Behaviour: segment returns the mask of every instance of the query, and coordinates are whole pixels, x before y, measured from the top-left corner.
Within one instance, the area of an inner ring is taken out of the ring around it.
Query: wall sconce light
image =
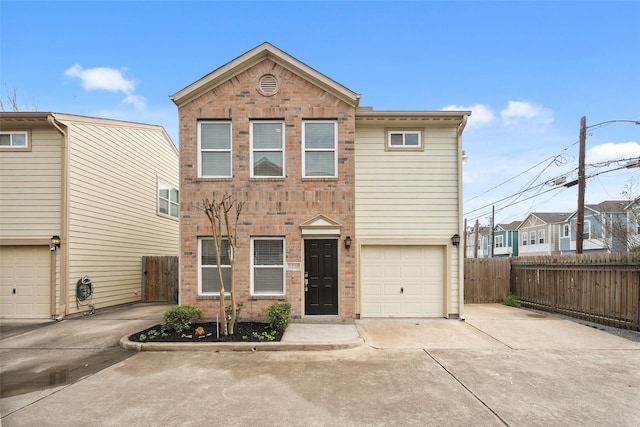
[[[453,235],[451,239],[452,240],[452,244],[457,247],[459,245],[460,241],[460,235],[456,233],[456,234]]]
[[[58,248],[60,248],[61,242],[61,240],[59,236],[55,235],[51,238],[50,250],[53,251],[54,251]]]
[[[352,242],[352,238],[349,236],[348,235],[345,239],[345,247],[348,251],[350,249]]]

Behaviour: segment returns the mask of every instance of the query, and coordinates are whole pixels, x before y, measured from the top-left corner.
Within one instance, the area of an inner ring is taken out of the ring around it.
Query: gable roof
[[[618,201],[610,200],[608,201],[604,201],[598,204],[590,204],[584,206],[598,213],[620,213],[624,212],[625,208],[630,202],[628,201]]]
[[[564,222],[573,214],[571,213],[530,213],[525,219],[518,227],[519,230],[524,225],[530,217],[535,217],[545,224],[556,224]]]
[[[267,59],[271,60],[299,76],[320,87],[353,107],[357,107],[361,96],[352,91],[267,42],[265,42],[258,46],[220,67],[198,80],[170,96],[170,98],[178,107],[191,101],[206,92],[218,86],[238,74]]]
[[[513,221],[510,223],[505,223],[499,224],[495,227],[506,231],[517,230],[520,225],[523,221]]]

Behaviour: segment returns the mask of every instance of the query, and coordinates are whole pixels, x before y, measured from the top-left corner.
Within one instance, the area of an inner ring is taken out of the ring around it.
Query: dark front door
[[[337,253],[337,240],[305,240],[305,264],[304,269],[305,291],[305,315],[338,315],[338,276]]]

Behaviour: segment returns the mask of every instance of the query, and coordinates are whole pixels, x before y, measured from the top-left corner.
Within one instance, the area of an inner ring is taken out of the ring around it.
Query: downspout
[[[64,319],[67,313],[68,291],[68,287],[66,278],[68,277],[68,261],[69,257],[68,242],[68,185],[69,179],[68,166],[69,162],[68,157],[68,132],[62,128],[56,118],[53,112],[47,118],[49,124],[59,131],[63,137],[61,157],[61,180],[60,201],[61,205],[60,212],[60,235],[61,241],[60,250],[60,299],[58,312],[56,320],[60,321]]]
[[[462,229],[463,225],[463,205],[462,164],[462,133],[468,121],[468,115],[465,114],[457,130],[458,160],[458,190],[459,198],[458,202],[459,228]],[[465,320],[464,311],[464,265],[463,250],[467,250],[459,244],[458,247],[458,257],[459,281],[458,285],[459,301],[459,318],[463,321]]]

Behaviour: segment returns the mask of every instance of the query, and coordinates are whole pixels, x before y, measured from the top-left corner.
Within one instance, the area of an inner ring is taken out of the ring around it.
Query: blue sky
[[[607,172],[625,164],[616,160],[640,157],[640,126],[624,122],[593,126],[608,120],[640,120],[640,1],[323,1],[127,1],[0,1],[0,94],[4,102],[14,89],[23,110],[51,111],[161,124],[178,145],[177,109],[168,96],[263,42],[269,42],[362,96],[361,105],[381,110],[420,110],[469,109],[474,112],[462,138],[468,161],[464,167],[464,212],[469,221],[487,224],[492,205],[496,207],[496,223],[520,220],[530,212],[575,211],[577,204],[577,188],[548,185],[563,175],[569,181],[576,179],[580,117],[587,116],[587,175],[597,175],[587,180],[586,203],[619,198],[623,186],[640,182],[640,168]]]

